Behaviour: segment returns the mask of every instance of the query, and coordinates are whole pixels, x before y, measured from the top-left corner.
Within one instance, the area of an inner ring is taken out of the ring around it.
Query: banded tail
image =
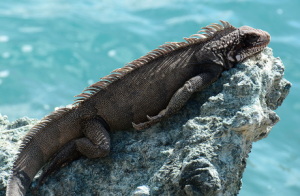
[[[39,123],[32,127],[26,136],[24,137],[15,161],[13,165],[8,183],[7,189],[6,196],[14,196],[25,195],[27,190],[36,174],[55,152],[57,151],[69,141],[75,138],[82,137],[83,135],[78,127],[80,127],[76,121],[76,110],[67,108],[61,108],[47,116],[43,119]]]

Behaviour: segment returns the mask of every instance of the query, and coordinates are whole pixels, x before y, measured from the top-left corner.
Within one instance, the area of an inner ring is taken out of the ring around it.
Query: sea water
[[[231,0],[208,0],[204,1],[188,0],[125,0],[121,1],[101,0],[87,0],[83,1],[63,0],[11,0],[0,2],[0,114],[8,116],[10,121],[25,116],[39,119],[53,111],[55,107],[67,105],[73,103],[74,95],[78,94],[86,87],[108,74],[113,70],[141,56],[165,42],[182,41],[182,37],[186,37],[197,32],[202,27],[212,23],[217,23],[219,19],[227,21],[237,27],[244,25],[250,26],[268,31],[272,38],[270,46],[273,50],[275,57],[279,56],[286,67],[285,78],[293,83],[291,92],[280,108],[276,111],[282,120],[272,130],[267,138],[253,144],[252,152],[249,157],[243,179],[243,185],[240,195],[244,196],[261,195],[300,195],[300,81],[300,1],[267,0],[263,1]]]

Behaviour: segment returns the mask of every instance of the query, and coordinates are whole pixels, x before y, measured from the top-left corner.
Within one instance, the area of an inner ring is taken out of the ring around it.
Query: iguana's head
[[[203,35],[207,37],[205,41],[203,41],[204,45],[202,45],[200,51],[196,55],[199,60],[205,63],[210,62],[218,64],[228,69],[232,68],[234,65],[243,61],[249,57],[262,51],[270,42],[270,36],[267,32],[247,26],[243,26],[239,28],[236,28],[229,24],[228,22],[220,20],[223,26],[215,23],[201,29],[206,29],[199,31],[207,34],[195,34],[191,36],[203,37]]]
[[[253,55],[262,51],[270,42],[270,35],[266,32],[259,29],[255,29],[251,27],[247,26],[243,26],[237,29],[239,33],[239,43],[235,46],[234,47],[235,52],[232,53],[233,55],[228,54],[228,58],[230,61],[238,63]]]
[[[243,26],[239,28],[237,28],[233,31],[220,39],[223,40],[227,40],[227,43],[232,43],[227,45],[227,49],[222,50],[223,54],[227,54],[222,58],[224,58],[223,62],[223,66],[228,69],[234,66],[234,65],[243,61],[251,56],[260,52],[270,43],[270,35],[266,32],[259,29],[255,29],[251,27],[247,26]]]

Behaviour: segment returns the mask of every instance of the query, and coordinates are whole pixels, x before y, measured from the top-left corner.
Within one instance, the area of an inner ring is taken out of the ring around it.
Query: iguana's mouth
[[[267,41],[265,42],[260,43],[247,47],[246,47],[245,51],[247,51],[249,55],[251,55],[261,51],[269,44],[269,41]]]

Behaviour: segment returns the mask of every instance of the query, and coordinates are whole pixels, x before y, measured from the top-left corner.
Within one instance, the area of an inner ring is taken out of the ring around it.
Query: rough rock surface
[[[272,127],[278,122],[279,118],[273,110],[280,106],[291,88],[291,83],[283,79],[284,67],[280,59],[272,56],[271,48],[266,48],[263,53],[252,58],[230,70],[223,73],[221,78],[203,91],[194,95],[179,113],[160,123],[140,132],[132,130],[111,133],[112,143],[111,153],[105,158],[94,159],[82,158],[61,169],[52,175],[38,191],[38,195],[132,195],[136,196],[153,195],[197,195],[201,196],[226,195],[237,195],[242,185],[241,180],[253,142],[267,137]],[[29,128],[38,121],[23,118],[11,123],[7,122],[7,117],[0,115],[0,162],[1,166],[0,175],[0,195],[4,194],[9,172],[13,158],[22,137]]]

